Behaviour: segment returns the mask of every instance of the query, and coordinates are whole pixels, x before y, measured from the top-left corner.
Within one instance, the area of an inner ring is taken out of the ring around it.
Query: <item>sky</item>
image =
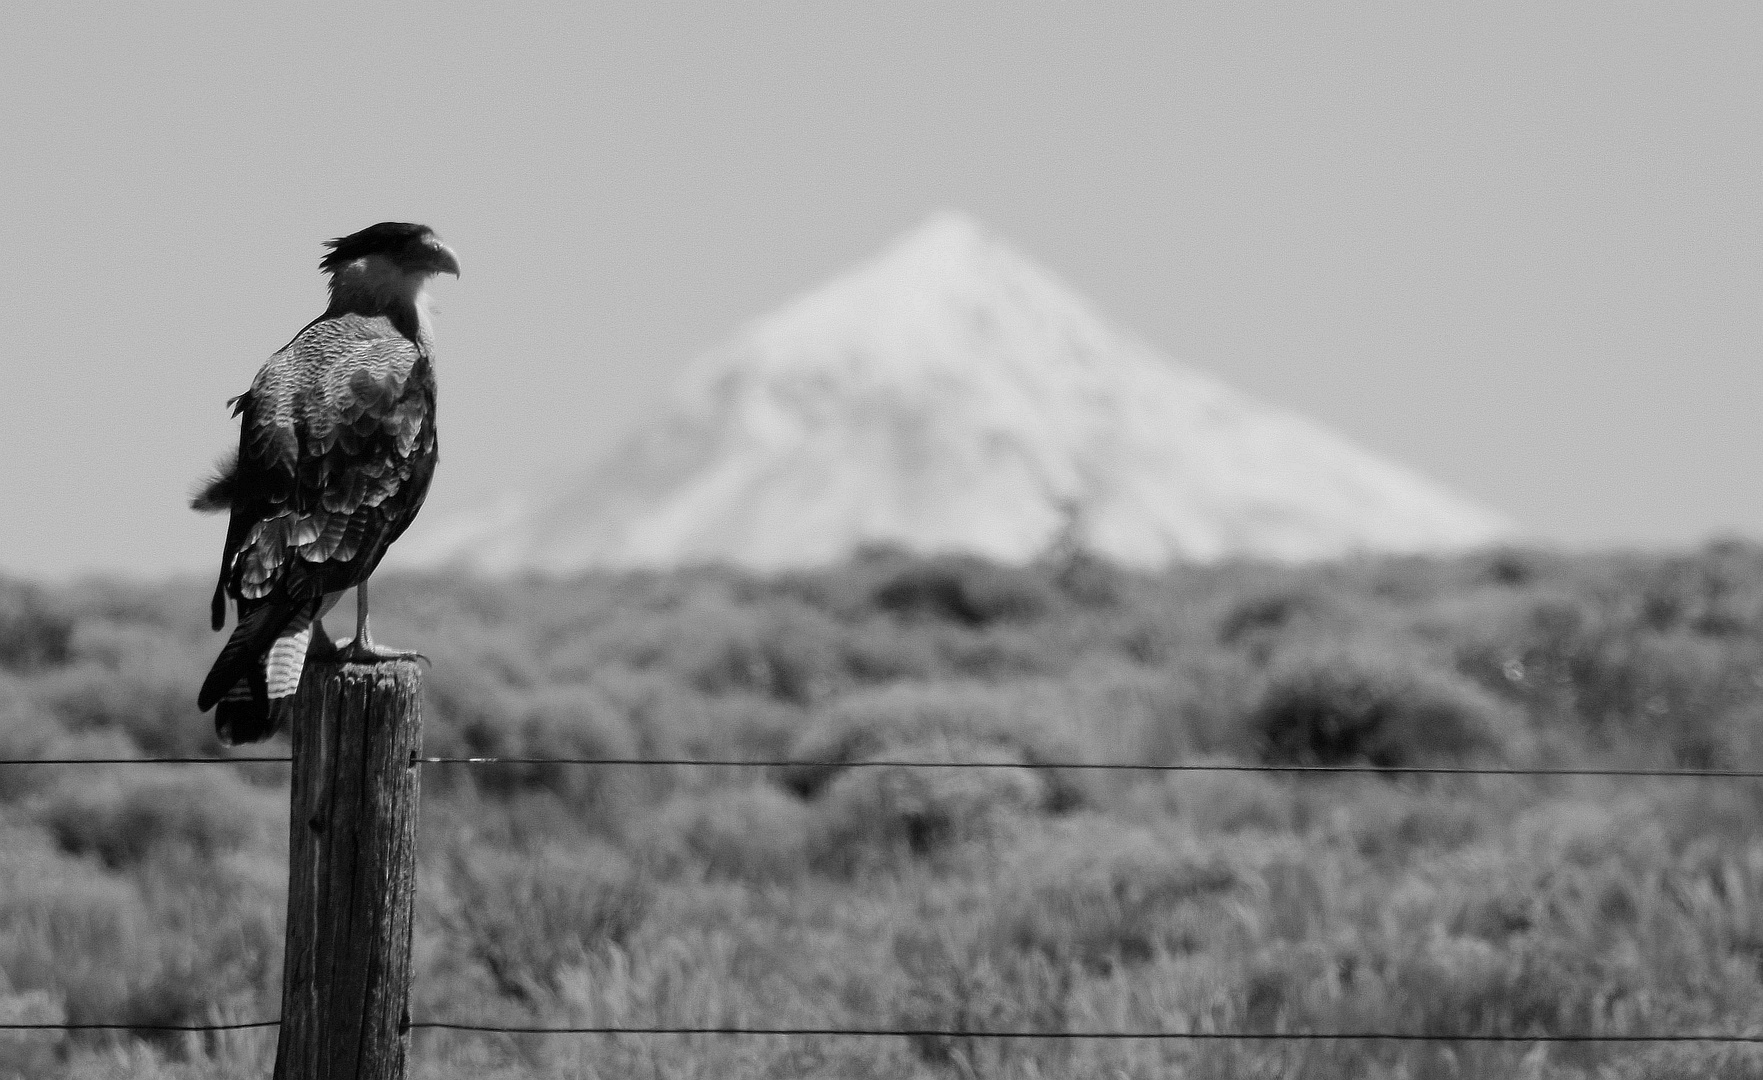
[[[148,576],[215,566],[225,524],[185,509],[189,486],[237,436],[224,404],[323,304],[319,242],[385,219],[427,222],[459,253],[464,275],[436,284],[442,464],[418,528],[559,462],[587,464],[655,413],[681,366],[749,321],[871,253],[939,208],[967,212],[1171,356],[1314,419],[1511,517],[1540,542],[1569,547],[1685,547],[1715,535],[1763,534],[1763,5],[1587,3],[782,3],[43,4],[8,10],[0,44],[0,572],[50,578],[95,572]]]

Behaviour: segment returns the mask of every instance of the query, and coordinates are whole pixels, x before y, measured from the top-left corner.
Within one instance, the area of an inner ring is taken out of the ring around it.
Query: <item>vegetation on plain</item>
[[[1066,1077],[1545,1078],[1584,1080],[1763,1076],[1763,1049],[1735,1044],[1477,1043],[1450,1036],[1763,1033],[1763,781],[1723,779],[1096,771],[1045,766],[1078,763],[1600,766],[1763,770],[1763,547],[1719,543],[1679,555],[1563,555],[1516,549],[1446,559],[1380,558],[1301,567],[1223,565],[1134,574],[1075,553],[1028,568],[876,550],[829,570],[765,577],[720,570],[489,583],[450,576],[391,578],[375,589],[377,629],[432,656],[425,689],[425,751],[436,755],[628,756],[784,762],[773,766],[435,765],[425,771],[413,1017],[507,1024],[910,1028],[955,1032],[904,1037],[552,1036],[417,1032],[417,1077],[1014,1078]],[[287,832],[285,766],[0,766],[0,1021],[201,1025],[277,1015]],[[193,695],[214,649],[201,582],[38,584],[0,578],[0,757],[221,753]],[[0,1077],[127,1077],[174,1080],[268,1076],[274,1033],[136,1033],[0,1032]],[[995,1039],[960,1033],[983,1031],[1391,1032],[1438,1036],[1431,1042]],[[914,768],[911,763],[988,762],[987,769]]]

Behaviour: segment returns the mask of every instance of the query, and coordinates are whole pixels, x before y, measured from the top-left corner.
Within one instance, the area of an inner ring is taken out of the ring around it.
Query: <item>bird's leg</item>
[[[367,583],[365,579],[356,586],[357,616],[355,637],[339,648],[337,658],[339,662],[367,664],[403,660],[428,660],[422,654],[412,651],[388,649],[376,646],[369,633],[369,607]]]
[[[320,617],[314,617],[312,625],[312,635],[306,655],[308,662],[335,662],[339,654],[337,646],[326,630]]]
[[[311,623],[312,635],[307,652],[307,662],[338,662],[340,654],[337,645],[329,635],[322,620],[342,597],[343,591],[339,591],[325,594],[320,601]]]

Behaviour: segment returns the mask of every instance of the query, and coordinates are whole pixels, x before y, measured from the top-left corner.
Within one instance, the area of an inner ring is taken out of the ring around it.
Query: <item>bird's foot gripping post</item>
[[[354,638],[337,647],[335,658],[339,663],[354,664],[374,664],[401,661],[413,661],[430,662],[427,657],[416,651],[391,649],[376,645],[372,638],[369,623],[368,580],[361,580],[356,587],[357,618]]]
[[[282,1019],[274,1080],[404,1080],[408,1053],[408,999],[420,770],[412,765],[420,750],[420,669],[409,662],[370,665],[309,664],[294,701],[291,721],[293,749],[287,925]]]
[[[389,649],[378,645],[369,636],[363,636],[336,646],[335,659],[338,663],[352,665],[374,665],[387,663],[414,662],[431,663],[428,657],[417,651]]]

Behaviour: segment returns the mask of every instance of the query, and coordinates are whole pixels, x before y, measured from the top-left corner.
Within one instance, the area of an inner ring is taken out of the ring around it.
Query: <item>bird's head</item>
[[[320,262],[321,269],[330,274],[332,296],[358,296],[384,305],[415,302],[429,278],[444,273],[459,276],[459,265],[455,254],[425,225],[396,222],[382,222],[347,236],[325,242],[329,250]]]

